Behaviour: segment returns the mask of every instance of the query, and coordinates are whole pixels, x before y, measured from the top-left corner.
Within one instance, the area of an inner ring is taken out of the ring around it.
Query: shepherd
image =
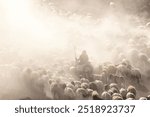
[[[78,60],[77,58],[77,60],[79,63],[81,65],[87,64],[89,62],[89,58],[87,54],[86,50],[83,50]]]

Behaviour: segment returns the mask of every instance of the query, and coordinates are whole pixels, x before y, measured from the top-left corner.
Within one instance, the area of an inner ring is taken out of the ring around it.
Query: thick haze
[[[80,54],[81,49],[86,49],[91,57],[98,59],[103,60],[109,57],[105,46],[114,43],[116,47],[117,46],[122,45],[126,39],[122,39],[128,37],[130,33],[135,30],[135,23],[139,22],[137,18],[129,15],[125,12],[121,4],[116,4],[107,0],[104,2],[98,2],[98,0],[87,1],[83,0],[79,1],[67,0],[57,1],[49,0],[45,0],[37,2],[26,0],[12,0],[14,1],[6,0],[1,0],[1,16],[2,14],[1,22],[1,46],[4,50],[7,57],[8,56],[7,51],[10,54],[9,59],[14,59],[11,54],[14,52],[15,56],[22,57],[28,59],[38,56],[51,55],[51,51],[58,53],[66,52],[64,53],[73,57],[74,57],[74,45],[77,49],[77,54]],[[102,11],[96,14],[96,10]],[[136,22],[129,22],[133,19]],[[103,55],[103,57],[100,56]]]
[[[107,61],[114,61],[113,57],[114,58],[118,52],[122,52],[126,54],[129,49],[127,46],[128,39],[135,37],[136,34],[140,35],[140,33],[149,36],[146,31],[138,27],[141,25],[145,25],[145,21],[147,21],[148,14],[147,11],[137,14],[138,10],[136,8],[140,6],[143,1],[139,0],[135,1],[129,0],[128,4],[124,2],[126,0],[116,0],[112,1],[108,0],[42,0],[37,1],[31,0],[0,0],[0,16],[1,14],[0,23],[0,61],[2,76],[0,77],[2,84],[0,82],[0,89],[6,86],[6,91],[0,90],[2,94],[6,93],[6,98],[10,89],[16,91],[21,92],[22,90],[21,85],[22,81],[18,81],[19,75],[15,74],[5,77],[6,72],[10,73],[15,68],[9,69],[9,65],[15,65],[23,67],[26,66],[30,66],[31,63],[38,66],[46,66],[51,65],[54,60],[55,63],[59,59],[69,59],[70,61],[74,60],[75,50],[77,55],[78,56],[84,48],[88,53],[93,64],[97,63],[101,63]],[[150,7],[144,6],[143,7],[148,9]],[[3,68],[5,64],[6,69]]]

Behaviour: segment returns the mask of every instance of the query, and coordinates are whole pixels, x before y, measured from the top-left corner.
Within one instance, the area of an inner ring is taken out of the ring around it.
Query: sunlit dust
[[[145,52],[148,47],[141,50],[134,50],[134,46],[139,47],[149,46],[150,44],[140,45],[136,44],[137,39],[140,42],[138,38],[143,36],[142,41],[143,38],[150,37],[148,25],[147,28],[143,19],[137,15],[131,14],[125,10],[124,10],[126,6],[123,1],[120,6],[113,1],[109,3],[109,1],[97,0],[83,0],[85,1],[64,0],[61,1],[57,0],[0,0],[0,16],[1,14],[0,23],[0,71],[4,73],[0,75],[0,79],[3,83],[2,85],[0,82],[0,93],[5,85],[7,86],[6,91],[1,92],[3,95],[0,94],[0,99],[2,98],[9,97],[7,92],[11,92],[11,87],[14,92],[17,91],[21,91],[21,82],[23,85],[23,81],[17,80],[20,78],[16,74],[18,73],[20,76],[21,71],[16,72],[13,65],[18,67],[22,70],[26,67],[32,67],[30,68],[41,67],[45,67],[49,69],[51,68],[55,69],[55,65],[56,66],[60,64],[60,68],[65,61],[69,65],[75,62],[75,57],[79,57],[82,51],[82,50],[86,50],[89,56],[90,61],[93,66],[97,66],[105,62],[111,62],[115,64],[119,64],[124,57],[130,60],[130,52],[136,53]],[[5,75],[11,73],[12,68],[16,73],[13,81],[11,75]],[[10,88],[7,81],[11,82]],[[134,59],[132,63],[134,66]]]

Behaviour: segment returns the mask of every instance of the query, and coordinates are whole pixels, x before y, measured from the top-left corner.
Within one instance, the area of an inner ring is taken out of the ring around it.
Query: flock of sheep
[[[82,99],[89,100],[129,100],[142,99],[146,100],[150,99],[149,91],[150,87],[149,88],[150,76],[150,44],[149,37],[143,35],[128,40],[128,44],[127,47],[129,51],[125,53],[121,52],[121,51],[117,53],[118,57],[116,57],[116,62],[106,62],[98,65],[98,67],[93,65],[94,71],[92,75],[92,80],[83,77],[79,78],[70,72],[72,66],[72,62],[67,60],[52,65],[46,68],[42,67],[28,67],[20,65],[21,66],[9,65],[0,65],[1,76],[0,74],[2,84],[0,84],[1,90],[1,99],[35,99],[70,100]],[[10,83],[7,82],[10,81]]]
[[[149,80],[150,74],[149,76],[150,66],[150,58],[149,60],[150,54],[150,46],[148,41],[148,37],[140,37],[138,38],[130,40],[129,41],[129,47],[132,47],[132,50],[130,52],[130,56],[126,57],[125,55],[120,57],[122,58],[121,59],[118,64],[114,64],[110,62],[107,62],[102,64],[97,68],[93,68],[95,69],[93,75],[92,73],[93,79],[94,80],[89,80],[85,78],[78,78],[71,74],[70,69],[69,62],[67,66],[67,62],[63,67],[59,68],[56,64],[56,66],[53,66],[56,72],[49,70],[43,68],[33,69],[28,68],[24,70],[23,74],[23,78],[28,88],[34,92],[38,93],[41,97],[41,99],[67,100],[73,100],[77,99],[84,100],[135,100],[139,99],[144,100],[148,100],[150,99],[150,95],[148,95],[149,91],[149,87],[144,83],[148,83],[150,79]],[[26,99],[32,99],[32,97],[27,97],[29,98],[23,98]],[[119,55],[121,53],[118,53],[118,57]]]

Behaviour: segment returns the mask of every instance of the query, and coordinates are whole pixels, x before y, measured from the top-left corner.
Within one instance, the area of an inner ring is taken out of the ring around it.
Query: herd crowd
[[[120,57],[122,53],[118,53],[118,56],[120,60],[118,64],[114,64],[110,62],[108,62],[101,64],[98,68],[94,68],[94,71],[92,75],[92,79],[90,79],[82,77],[74,77],[74,76],[71,71],[70,67],[71,67],[69,63],[65,63],[65,65],[60,68],[59,65],[54,65],[53,68],[56,72],[52,72],[43,68],[35,69],[26,68],[23,73],[23,77],[27,85],[30,86],[29,88],[37,92],[41,95],[43,95],[43,99],[66,100],[73,100],[77,99],[86,100],[138,100],[136,99],[145,100],[149,100],[150,98],[148,85],[145,85],[145,82],[148,83],[150,79],[150,71],[150,42],[148,42],[148,37],[144,37],[142,36],[135,39],[130,39],[128,42],[128,48],[132,48],[130,52],[127,57],[125,54]],[[31,98],[26,98],[29,99],[33,99]]]

